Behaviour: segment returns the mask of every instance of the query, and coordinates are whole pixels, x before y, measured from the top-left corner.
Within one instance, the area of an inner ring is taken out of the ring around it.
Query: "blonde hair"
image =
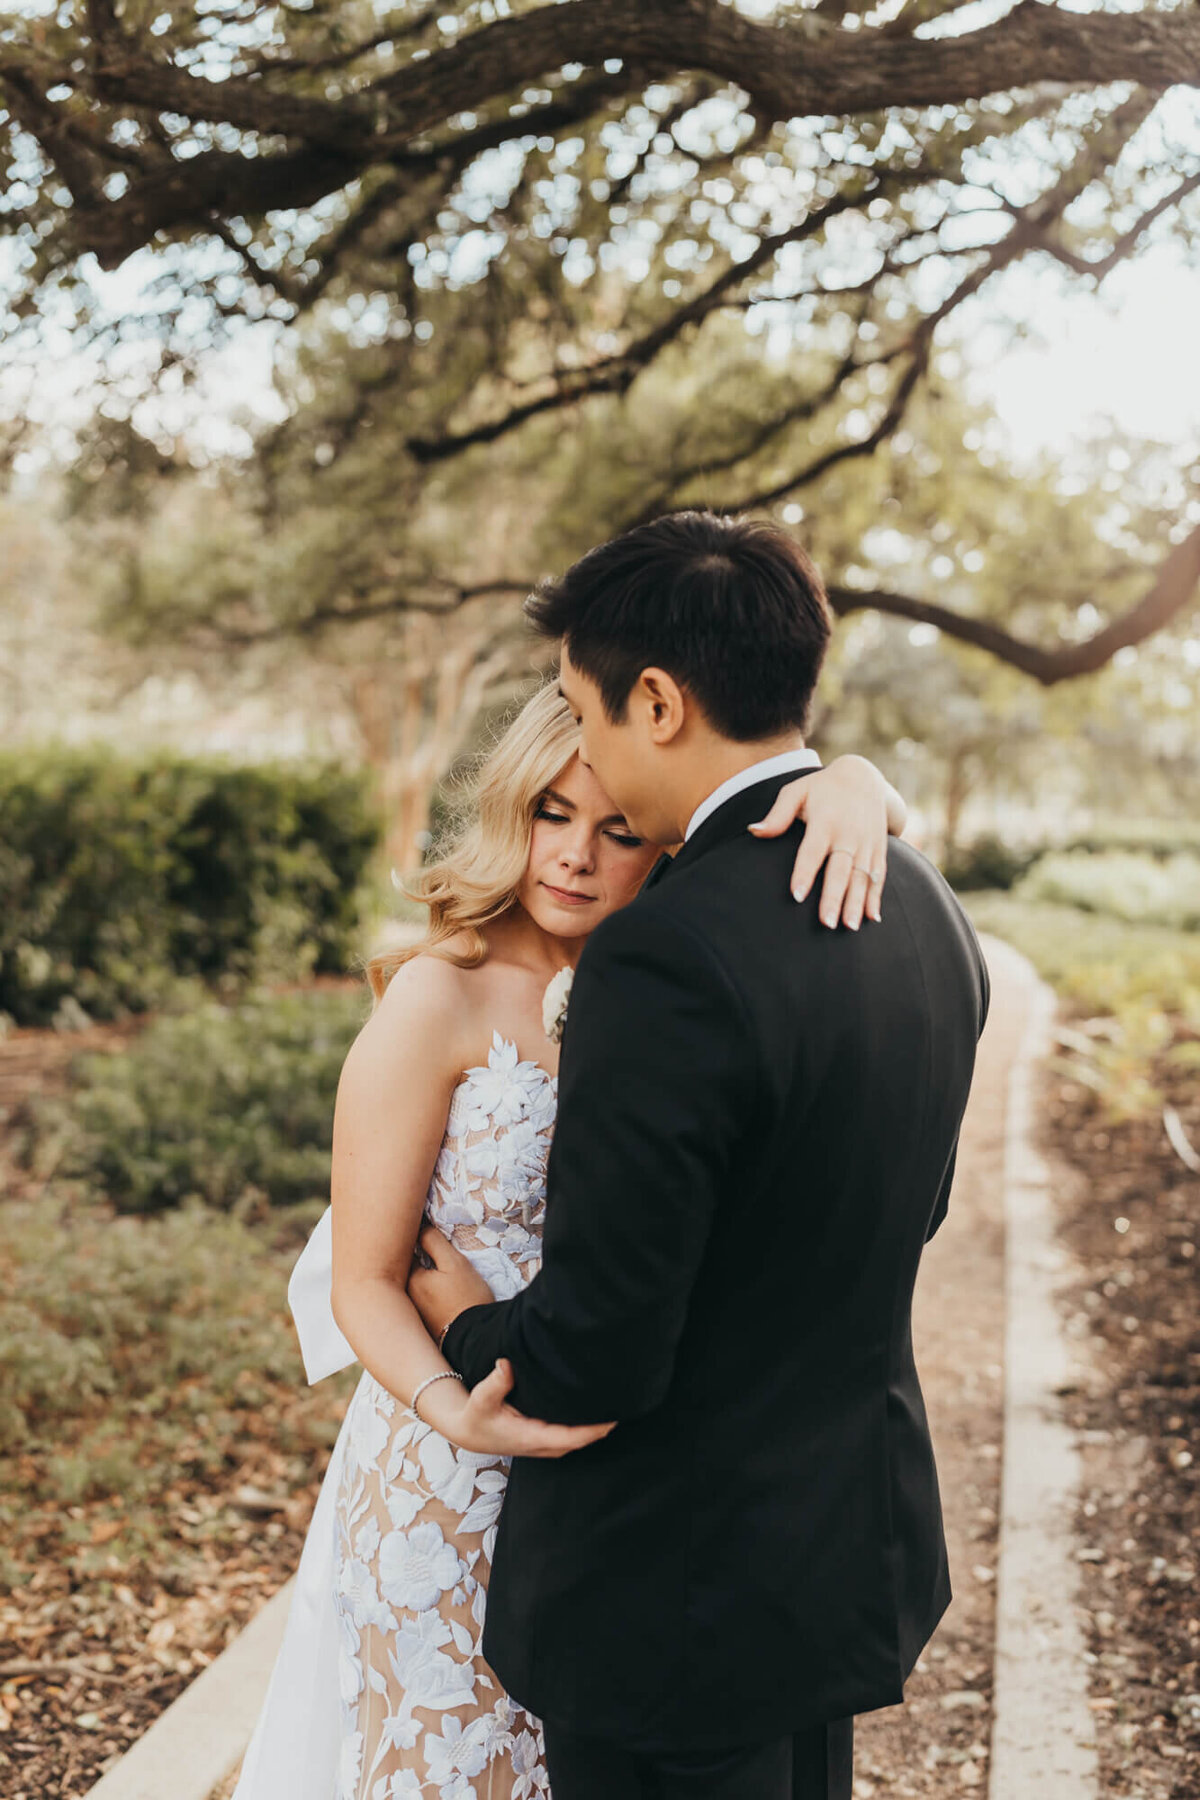
[[[462,790],[458,825],[434,861],[419,873],[405,891],[429,911],[426,934],[417,944],[383,952],[366,961],[366,974],[377,1004],[393,975],[407,961],[420,954],[435,954],[463,968],[477,967],[486,957],[485,926],[511,909],[528,866],[534,817],[542,794],[578,751],[580,731],[555,684],[546,683],[528,700],[482,759]],[[466,938],[466,948],[450,948],[453,938]]]

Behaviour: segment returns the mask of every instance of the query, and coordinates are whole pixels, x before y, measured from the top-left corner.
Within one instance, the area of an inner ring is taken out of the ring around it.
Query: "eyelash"
[[[643,840],[631,834],[626,834],[610,831],[605,834],[614,842],[622,846],[631,848],[642,847]],[[539,806],[535,814],[535,818],[552,823],[565,823],[569,822],[568,816],[549,812],[544,806]]]

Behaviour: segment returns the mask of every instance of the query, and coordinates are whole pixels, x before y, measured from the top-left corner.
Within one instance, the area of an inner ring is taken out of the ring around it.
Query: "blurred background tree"
[[[337,718],[337,747],[381,773],[395,866],[410,864],[426,830],[435,782],[531,664],[518,607],[529,584],[603,536],[679,504],[771,510],[812,544],[843,616],[837,733],[918,744],[951,841],[973,790],[1019,774],[1132,688],[1095,675],[1160,632],[1183,632],[1200,573],[1200,446],[1097,445],[1068,468],[1016,458],[963,384],[962,336],[1004,311],[1004,276],[1026,262],[1092,293],[1121,265],[1167,243],[1191,253],[1200,220],[1195,136],[1200,27],[1191,9],[1085,13],[906,0],[828,5],[611,0],[184,6],[94,3],[9,9],[0,36],[7,156],[9,393],[64,346],[92,372],[93,411],[53,439],[101,633],[111,644]],[[270,368],[270,407],[212,403],[211,370]],[[38,467],[32,407],[8,407],[9,468]],[[1155,699],[1196,672],[1148,654]]]

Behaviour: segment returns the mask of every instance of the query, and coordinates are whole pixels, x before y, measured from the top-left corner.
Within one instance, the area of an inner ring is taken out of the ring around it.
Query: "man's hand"
[[[421,1416],[436,1430],[462,1448],[481,1454],[557,1459],[609,1435],[615,1423],[568,1426],[529,1418],[506,1402],[516,1380],[511,1363],[502,1358],[487,1377],[471,1390],[447,1380],[428,1384],[421,1399]],[[490,1288],[464,1255],[434,1226],[426,1225],[419,1236],[420,1247],[435,1265],[431,1270],[413,1266],[407,1292],[432,1337],[438,1341],[446,1327],[466,1308],[493,1300]]]
[[[840,922],[857,931],[864,916],[876,922],[881,918],[880,902],[886,877],[889,821],[893,798],[903,806],[878,769],[858,756],[844,756],[814,774],[803,776],[783,786],[765,819],[749,829],[760,837],[779,836],[799,820],[806,822],[806,831],[795,861],[791,889],[796,900],[804,900],[823,866],[825,870],[819,912],[822,923],[833,929]]]
[[[434,1429],[464,1449],[481,1454],[557,1459],[607,1436],[615,1428],[613,1423],[567,1426],[529,1418],[506,1402],[515,1380],[511,1362],[502,1358],[485,1379],[469,1392],[453,1381],[438,1381],[427,1387],[420,1401],[421,1415]]]
[[[408,1295],[433,1339],[439,1343],[446,1328],[463,1311],[470,1307],[491,1302],[494,1296],[486,1281],[467,1259],[434,1225],[426,1224],[419,1235],[419,1246],[435,1265],[431,1270],[414,1265],[407,1284]]]

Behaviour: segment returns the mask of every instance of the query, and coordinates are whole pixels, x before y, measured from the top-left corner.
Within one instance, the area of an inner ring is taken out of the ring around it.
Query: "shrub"
[[[120,1211],[154,1212],[195,1200],[224,1212],[259,1201],[275,1206],[328,1195],[333,1108],[338,1078],[347,1050],[370,1008],[365,990],[336,988],[281,995],[255,995],[231,1009],[211,1001],[187,1016],[159,1018],[119,1054],[92,1053],[75,1060],[69,1097],[32,1102],[25,1157],[43,1172],[78,1179],[90,1195],[111,1201]]]
[[[950,886],[959,892],[990,890],[1010,890],[1042,853],[1038,850],[1015,850],[994,833],[986,833],[976,838],[970,845],[956,850],[946,858],[943,873]]]
[[[1135,851],[1149,857],[1166,858],[1185,850],[1200,852],[1200,823],[1185,819],[1165,820],[1108,820],[1074,836],[1059,847],[1064,851],[1099,855],[1111,851]]]
[[[1067,998],[1091,1013],[1116,1013],[1127,1007],[1150,1007],[1192,1020],[1200,1030],[1200,937],[1152,925],[1134,925],[1060,905],[1034,903],[1016,895],[982,894],[971,897],[968,909],[977,927],[1007,940],[1029,957],[1043,978]]]
[[[96,1017],[115,1017],[162,1004],[188,978],[233,989],[254,981],[345,969],[355,943],[361,889],[380,835],[364,778],[328,768],[265,765],[249,767],[157,755],[139,763],[103,750],[40,748],[0,752],[0,1009],[22,1024],[48,1023],[68,998]]]
[[[1132,923],[1164,926],[1183,931],[1200,930],[1200,856],[1183,852],[1159,859],[1131,851],[1047,853],[1016,887],[1015,897],[1032,902],[1074,906],[1086,912],[1103,914]]]
[[[1069,1004],[1077,1022],[1059,1028],[1058,1039],[1066,1054],[1058,1059],[1057,1067],[1096,1093],[1110,1120],[1150,1116],[1164,1105],[1163,1078],[1174,1068],[1195,1066],[1200,1043],[1200,936],[1157,926],[1127,923],[1115,918],[998,893],[972,896],[969,909],[976,926],[1006,939],[1030,958],[1039,972]]]

